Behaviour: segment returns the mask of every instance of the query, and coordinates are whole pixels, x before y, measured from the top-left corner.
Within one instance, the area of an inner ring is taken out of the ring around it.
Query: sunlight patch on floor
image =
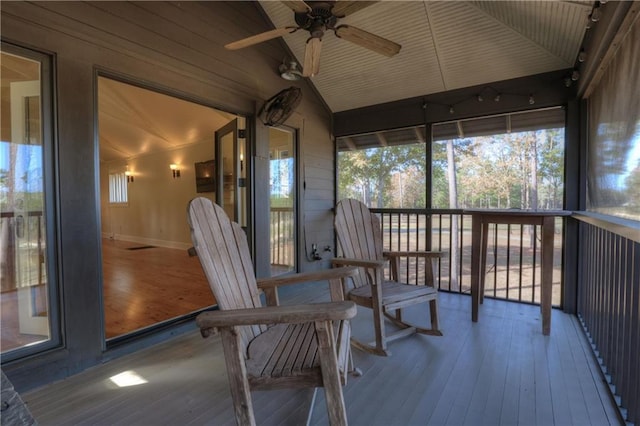
[[[126,387],[139,385],[144,384],[149,382],[134,371],[130,370],[121,373],[110,377],[110,380],[119,387]]]

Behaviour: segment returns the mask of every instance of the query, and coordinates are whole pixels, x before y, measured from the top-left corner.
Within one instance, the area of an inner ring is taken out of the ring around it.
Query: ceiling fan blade
[[[302,0],[291,0],[287,1],[281,1],[281,4],[282,3],[297,13],[306,13],[311,11],[312,9],[309,5]]]
[[[284,27],[275,29],[251,36],[225,45],[225,48],[229,50],[235,50],[247,47],[253,45],[276,38],[294,32],[299,28],[295,27]]]
[[[335,34],[339,37],[358,45],[386,56],[391,57],[397,54],[401,50],[401,45],[384,38],[355,27],[346,25],[340,25],[335,30]]]
[[[303,72],[303,77],[312,77],[318,74],[319,70],[320,60],[320,55],[322,43],[322,39],[313,37],[309,39],[306,46],[305,52]]]
[[[337,17],[343,17],[347,16],[374,4],[378,1],[359,1],[343,0],[339,0],[341,1],[336,1],[332,9],[332,13]]]

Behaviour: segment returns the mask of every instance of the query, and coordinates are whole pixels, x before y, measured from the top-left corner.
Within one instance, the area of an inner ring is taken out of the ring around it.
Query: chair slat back
[[[367,260],[383,260],[383,251],[381,227],[379,218],[374,214],[361,202],[353,199],[344,199],[339,201],[336,207],[336,214],[334,223],[338,239],[343,255],[347,258],[353,258]],[[366,277],[362,272],[354,278],[354,285],[357,287],[368,284]]]
[[[262,306],[245,233],[237,223],[231,222],[224,210],[207,198],[199,197],[190,201],[188,209],[188,220],[191,230],[192,241],[219,308],[220,310],[257,308]],[[242,326],[243,340],[245,345],[255,337],[265,331],[267,326]]]

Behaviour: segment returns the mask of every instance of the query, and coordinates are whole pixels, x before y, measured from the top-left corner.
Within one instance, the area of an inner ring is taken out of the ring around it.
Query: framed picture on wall
[[[216,187],[215,180],[215,160],[210,160],[208,161],[195,163],[196,193],[215,192]]]

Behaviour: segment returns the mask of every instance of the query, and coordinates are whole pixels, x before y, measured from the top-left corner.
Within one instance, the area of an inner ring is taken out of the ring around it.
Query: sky
[[[14,177],[14,192],[43,192],[42,155],[42,145],[37,145],[17,144],[15,167],[11,167],[11,142],[0,141],[0,170],[11,173]],[[2,192],[9,192],[10,189],[3,183],[1,188]]]

